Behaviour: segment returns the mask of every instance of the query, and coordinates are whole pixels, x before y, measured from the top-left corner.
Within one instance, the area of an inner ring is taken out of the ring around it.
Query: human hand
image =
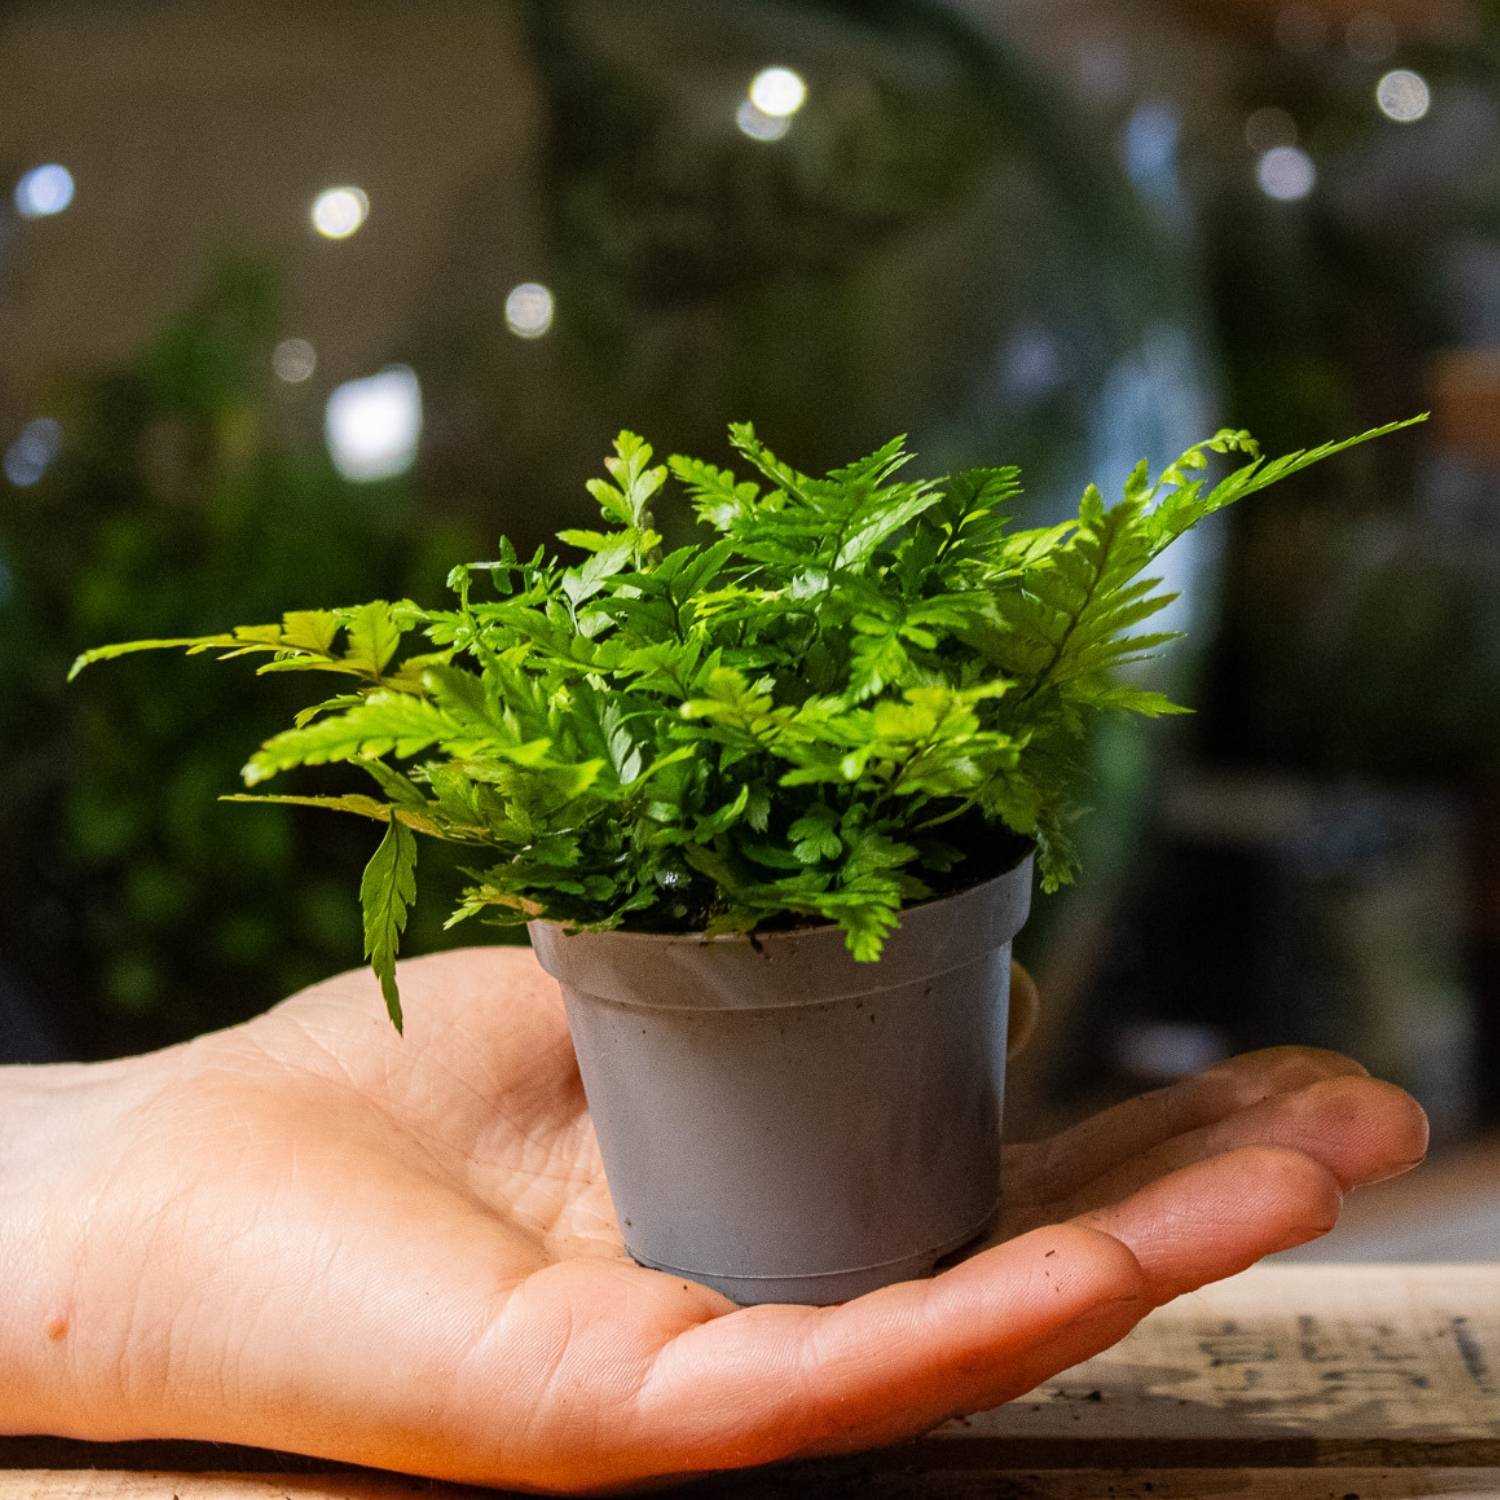
[[[367,975],[348,973],[304,991],[252,1023],[149,1056],[94,1066],[0,1071],[0,1261],[10,1279],[0,1303],[0,1432],[46,1432],[86,1439],[199,1438],[264,1446],[472,1482],[573,1491],[875,1446],[1010,1399],[1120,1339],[1152,1306],[1332,1228],[1343,1191],[1413,1166],[1425,1150],[1426,1124],[1415,1102],[1337,1055],[1296,1048],[1251,1054],[1097,1116],[1043,1143],[1008,1147],[1000,1241],[932,1279],[891,1286],[839,1307],[737,1307],[712,1290],[630,1262],[612,1212],[557,989],[523,949],[472,949],[403,964],[407,1036],[393,1034]]]

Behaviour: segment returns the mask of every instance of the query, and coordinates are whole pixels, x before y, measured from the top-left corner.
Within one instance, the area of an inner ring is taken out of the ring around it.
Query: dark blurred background
[[[1159,463],[1224,422],[1288,450],[1431,407],[1433,423],[1318,469],[1182,543],[1168,558],[1189,639],[1156,674],[1202,708],[1192,720],[1101,734],[1084,884],[1040,907],[1024,941],[1048,997],[1046,1024],[1011,1105],[1022,1128],[1246,1047],[1289,1040],[1341,1047],[1417,1091],[1446,1142],[1473,1140],[1500,1115],[1500,17],[1479,0],[438,0],[294,5],[288,0],[32,0],[0,14],[0,1058],[105,1057],[232,1022],[358,957],[357,877],[369,838],[336,818],[220,805],[250,747],[285,722],[295,690],[206,660],[134,658],[63,688],[73,653],[107,639],[199,631],[377,595],[438,600],[449,563],[489,553],[503,531],[525,548],[591,512],[580,485],[624,423],[668,449],[722,454],[725,421],[746,416],[803,468],[843,461],[906,429],[929,466],[1012,460],[1026,467],[1028,523],[1064,514],[1089,476],[1114,487],[1141,455]],[[412,952],[441,942],[437,899],[419,917]]]

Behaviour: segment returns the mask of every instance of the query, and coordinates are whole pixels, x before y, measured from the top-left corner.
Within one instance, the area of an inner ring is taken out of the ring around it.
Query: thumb
[[[975,1256],[929,1280],[902,1282],[835,1307],[767,1306],[743,1309],[688,1329],[661,1350],[643,1394],[641,1439],[659,1474],[768,1462],[778,1458],[856,1450],[924,1432],[951,1415],[993,1407],[1114,1343],[1150,1308],[1139,1266],[1130,1251],[1111,1235],[1071,1224],[1040,1229]]]

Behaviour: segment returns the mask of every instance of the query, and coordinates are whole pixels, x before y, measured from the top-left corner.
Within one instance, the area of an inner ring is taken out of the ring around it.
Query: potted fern
[[[1075,520],[1036,530],[1008,530],[1004,509],[1020,490],[1014,467],[910,480],[902,440],[818,479],[789,468],[744,424],[729,431],[754,480],[688,457],[654,467],[651,447],[626,431],[591,489],[605,529],[560,532],[578,562],[514,553],[453,569],[450,608],[377,601],[197,638],[130,642],[86,652],[73,667],[158,646],[266,657],[260,671],[332,673],[337,687],[253,753],[242,773],[251,788],[306,764],[349,763],[372,784],[340,796],[253,793],[241,798],[327,807],[373,820],[384,832],[361,882],[365,948],[398,1029],[397,948],[415,890],[418,834],[469,847],[472,872],[451,919],[527,923],[540,963],[560,981],[625,1245],[640,1262],[707,1282],[741,1301],[834,1301],[916,1273],[983,1230],[995,1212],[1010,942],[1027,915],[1034,863],[1047,890],[1074,874],[1068,833],[1083,773],[1083,732],[1091,714],[1176,712],[1164,697],[1116,673],[1170,639],[1137,628],[1169,602],[1148,570],[1163,549],[1209,513],[1401,423],[1267,463],[1245,432],[1221,431],[1152,478],[1143,462],[1113,506],[1090,486]],[[671,469],[706,531],[703,543],[665,550],[652,516]],[[1204,477],[1212,453],[1248,460],[1214,485]]]

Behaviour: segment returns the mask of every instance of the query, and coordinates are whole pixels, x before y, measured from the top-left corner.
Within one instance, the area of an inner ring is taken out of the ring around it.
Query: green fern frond
[[[360,887],[365,945],[394,1021],[401,1020],[394,961],[415,890],[416,833],[483,849],[493,862],[472,872],[451,920],[552,921],[597,931],[623,926],[737,932],[788,920],[837,922],[857,959],[875,960],[905,905],[993,872],[960,851],[1033,843],[1045,889],[1071,880],[1078,860],[1071,833],[1084,794],[1088,725],[1100,714],[1157,717],[1186,711],[1121,671],[1175,638],[1150,624],[1173,601],[1154,562],[1178,536],[1221,509],[1345,450],[1410,425],[1396,422],[1343,441],[1267,460],[1246,433],[1227,429],[1187,450],[1155,476],[1140,463],[1112,505],[1091,485],[1069,521],[1016,531],[1005,513],[1021,488],[1016,468],[999,466],[910,481],[904,439],[818,477],[787,465],[744,423],[730,428],[730,443],[757,478],[679,455],[658,466],[646,441],[624,430],[590,489],[603,524],[559,534],[577,561],[514,552],[452,570],[453,606],[426,610],[408,601],[286,613],[281,622],[204,636],[122,643],[82,653],[73,667],[164,647],[262,657],[261,671],[342,674],[351,691],[316,699],[248,760],[248,786],[305,765],[347,763],[374,782],[377,793],[235,797],[330,809],[386,824]],[[706,540],[663,553],[652,515],[670,473],[686,493]],[[1247,460],[1213,483],[1211,464]]]

